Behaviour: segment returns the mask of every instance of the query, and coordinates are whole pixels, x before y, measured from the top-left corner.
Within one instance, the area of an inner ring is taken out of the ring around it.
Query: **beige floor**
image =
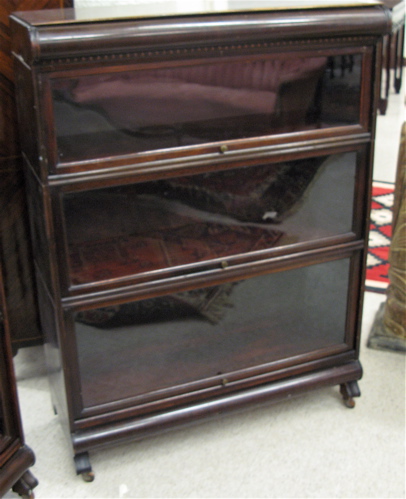
[[[371,350],[365,346],[377,309],[385,296],[366,292],[363,318],[361,360],[365,374],[360,383],[362,395],[353,411],[345,408],[341,401],[337,388],[324,389],[277,405],[267,406],[184,430],[90,454],[97,480],[86,484],[75,474],[68,443],[52,410],[41,348],[23,349],[15,358],[19,395],[27,444],[35,451],[37,461],[32,470],[40,482],[35,492],[38,498],[220,497],[329,498],[405,498],[405,356],[399,353]],[[399,133],[405,110],[403,96],[391,94],[387,115],[379,117],[374,179],[382,181],[394,181]],[[15,497],[11,492],[6,497]]]

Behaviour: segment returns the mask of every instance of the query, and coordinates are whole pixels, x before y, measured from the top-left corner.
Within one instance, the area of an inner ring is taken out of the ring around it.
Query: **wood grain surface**
[[[13,64],[9,26],[9,16],[11,12],[67,7],[72,6],[72,0],[1,0],[0,5],[0,206],[1,210],[0,223],[0,255],[4,271],[4,284],[9,317],[12,342],[14,349],[20,346],[41,343],[42,334],[38,325],[38,317],[33,279],[33,272],[28,233],[28,219],[25,198],[19,141],[18,137]]]

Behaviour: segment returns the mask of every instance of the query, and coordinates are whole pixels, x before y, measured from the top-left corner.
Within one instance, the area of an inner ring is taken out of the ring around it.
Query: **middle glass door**
[[[133,276],[207,262],[249,254],[257,255],[278,246],[322,240],[329,237],[350,233],[353,229],[354,195],[357,167],[357,152],[350,152],[277,163],[265,163],[260,165],[147,182],[62,194],[69,274],[68,283],[72,287]]]

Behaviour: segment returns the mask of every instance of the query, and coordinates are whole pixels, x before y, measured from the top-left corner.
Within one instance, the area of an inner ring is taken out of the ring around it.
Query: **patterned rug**
[[[394,186],[392,183],[380,182],[374,182],[372,193],[371,218],[369,241],[369,250],[367,259],[366,290],[376,292],[385,293],[389,282],[388,276],[389,264],[388,260],[392,231],[392,210],[394,199]]]

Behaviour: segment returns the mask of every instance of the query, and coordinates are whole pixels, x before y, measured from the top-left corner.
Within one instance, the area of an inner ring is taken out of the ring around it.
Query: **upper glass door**
[[[172,66],[79,76],[51,79],[57,149],[56,163],[61,164],[191,146],[295,132],[358,124],[360,120],[360,100],[362,54],[305,56],[295,53],[281,55],[206,61],[199,63],[179,62]]]

